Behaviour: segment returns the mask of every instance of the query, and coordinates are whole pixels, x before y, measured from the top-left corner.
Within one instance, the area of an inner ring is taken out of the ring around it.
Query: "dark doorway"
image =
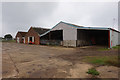
[[[57,45],[62,45],[63,37],[63,30],[54,30],[56,31],[51,31],[45,35],[41,37],[40,38],[40,44],[44,44]]]
[[[63,40],[63,31],[61,30],[54,30],[56,31],[51,31],[50,34],[50,38],[48,39],[53,40]]]
[[[56,31],[51,31],[45,35],[41,37],[40,36],[40,40],[63,40],[63,30],[54,30]]]
[[[29,39],[32,43],[32,37],[29,37]]]
[[[84,45],[82,46],[87,45],[99,45],[108,46],[108,32],[110,31],[106,30],[85,30],[79,29],[78,28],[77,33],[78,47],[80,45]]]

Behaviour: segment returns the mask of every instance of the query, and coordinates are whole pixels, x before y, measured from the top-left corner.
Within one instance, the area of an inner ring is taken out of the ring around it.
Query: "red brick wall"
[[[40,44],[40,36],[39,38],[38,33],[33,30],[32,27],[31,27],[25,37],[25,42],[27,45],[28,41],[28,37],[30,37],[34,36],[34,40],[35,44],[38,44],[36,45]]]
[[[20,43],[24,43],[22,41],[22,35],[18,32],[16,35],[16,43],[17,41],[17,37],[19,37],[19,39]]]

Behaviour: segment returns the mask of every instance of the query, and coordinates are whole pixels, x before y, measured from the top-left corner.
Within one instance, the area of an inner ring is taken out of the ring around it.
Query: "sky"
[[[1,31],[2,29],[2,34],[0,30],[0,32],[2,37],[6,34],[12,34],[13,37],[15,37],[16,33],[19,31],[28,31],[31,26],[36,27],[52,28],[54,26],[61,21],[70,23],[82,26],[89,27],[106,27],[113,28],[117,30],[118,30],[118,2],[3,2],[1,3],[0,4],[0,10],[2,10],[2,19],[0,14],[0,19],[2,23],[2,27],[0,27]],[[120,32],[120,29],[119,30]]]

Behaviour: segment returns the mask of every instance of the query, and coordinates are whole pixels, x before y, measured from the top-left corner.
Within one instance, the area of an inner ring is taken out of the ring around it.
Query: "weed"
[[[94,68],[90,68],[92,69],[88,69],[87,73],[93,75],[93,76],[101,74]]]

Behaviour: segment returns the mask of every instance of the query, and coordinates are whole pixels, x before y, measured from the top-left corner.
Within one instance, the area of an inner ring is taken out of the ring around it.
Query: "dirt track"
[[[10,43],[4,42],[2,52],[3,50],[2,58],[3,56],[3,70],[3,77],[13,77],[36,78],[66,78],[64,77],[68,78],[72,77],[73,78],[90,78],[91,76],[86,73],[89,68],[93,67],[93,65],[86,63],[82,62],[81,59],[82,59],[86,56],[96,56],[113,55],[117,55],[117,50],[103,51],[99,51],[96,49],[100,47],[91,46],[87,47],[75,48],[55,47],[51,46],[35,45],[20,44],[14,43]],[[117,72],[118,74],[118,68],[105,66],[104,68],[102,67],[98,67],[98,71],[99,70],[104,74],[98,77],[107,78],[114,78],[118,77]],[[105,73],[105,69],[104,71],[101,71],[105,68],[109,69],[108,70],[112,69],[112,73],[107,72]],[[103,75],[106,74],[107,74],[109,73],[109,75]]]

